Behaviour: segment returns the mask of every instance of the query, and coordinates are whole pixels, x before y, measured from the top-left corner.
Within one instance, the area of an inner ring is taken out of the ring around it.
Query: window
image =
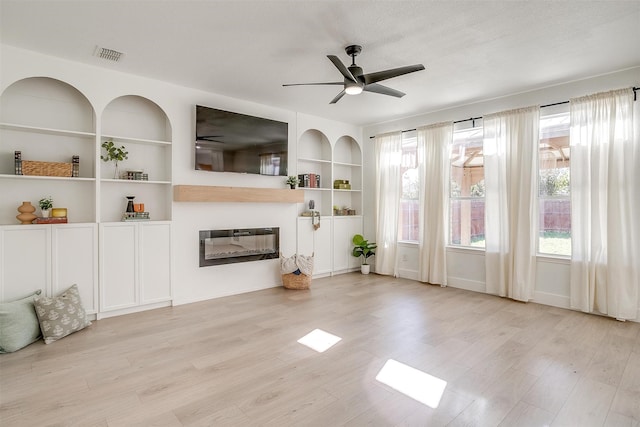
[[[449,243],[453,245],[479,247],[485,248],[484,210],[485,204],[484,194],[483,129],[479,127],[454,131],[451,153],[450,194],[450,230]]]
[[[569,137],[569,112],[540,117],[539,166],[539,226],[538,253],[562,256],[571,256],[570,154]],[[485,248],[485,191],[483,145],[483,127],[478,127],[454,130],[450,156],[449,244],[455,246]],[[419,185],[417,162],[417,140],[414,132],[403,134],[401,171],[402,175],[402,191],[399,227],[400,240],[417,242],[419,230]]]
[[[402,154],[401,161],[402,193],[400,202],[399,229],[399,240],[417,242],[419,230],[419,193],[420,185],[418,176],[417,153],[417,140],[415,132],[404,132],[402,138]]]
[[[539,162],[539,229],[538,252],[544,254],[571,256],[571,215],[570,192],[570,177],[569,112],[541,117],[540,124]]]

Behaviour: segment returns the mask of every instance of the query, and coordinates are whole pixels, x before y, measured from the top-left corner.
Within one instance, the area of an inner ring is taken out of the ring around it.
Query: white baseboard
[[[102,312],[96,314],[96,320],[104,319],[133,313],[172,306],[172,301],[165,301],[163,302],[157,302],[155,303],[115,310]]]
[[[398,271],[398,275],[401,279],[402,278],[419,281],[419,275],[418,271],[414,270],[404,269],[399,269]]]
[[[331,269],[326,269],[324,270],[314,271],[312,277],[313,278],[317,278],[328,277],[332,275],[332,273]]]
[[[447,285],[451,287],[482,293],[486,293],[486,287],[485,282],[467,279],[456,277],[452,277],[448,277],[448,281]]]
[[[326,275],[330,275],[332,276],[350,273],[353,272],[360,272],[362,268],[358,267],[354,267],[356,268],[351,268],[340,270],[334,271]],[[316,275],[312,276],[315,277],[317,277]],[[323,277],[321,276],[317,276],[319,277]]]
[[[312,279],[316,279],[320,278],[329,277],[331,276],[331,272],[321,272],[319,273],[315,273],[312,275]]]
[[[532,302],[555,307],[570,309],[570,297],[562,295],[552,294],[543,292],[535,291],[534,294],[534,298]]]

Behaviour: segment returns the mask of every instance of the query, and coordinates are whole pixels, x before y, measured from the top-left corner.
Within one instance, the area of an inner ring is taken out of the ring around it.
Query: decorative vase
[[[291,190],[295,189],[295,184],[288,184],[290,185],[290,189],[293,189]]]
[[[115,164],[114,171],[114,175],[113,179],[118,179],[120,178],[119,174],[119,166],[117,162]]]
[[[49,218],[50,214],[50,210],[48,209],[41,209],[41,214],[42,218]]]
[[[361,273],[365,275],[370,273],[370,265],[366,264],[362,264],[361,267]]]
[[[126,196],[126,197],[128,200],[126,211],[127,213],[131,213],[135,212],[133,200],[134,200],[135,196]]]
[[[30,201],[23,201],[21,206],[16,209],[21,213],[15,217],[23,224],[31,224],[33,220],[34,220],[38,217],[32,213],[37,209],[32,205]]]

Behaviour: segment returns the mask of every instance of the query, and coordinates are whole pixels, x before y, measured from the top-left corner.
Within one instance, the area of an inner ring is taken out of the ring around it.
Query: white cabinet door
[[[137,256],[138,252],[137,248],[136,223],[108,223],[100,225],[100,306],[100,311],[107,311],[136,306],[139,300],[137,293]]]
[[[18,225],[0,227],[0,301],[12,301],[29,295],[40,288],[44,295],[51,293],[51,233],[49,225]]]
[[[73,284],[77,284],[83,305],[88,314],[95,314],[98,310],[98,302],[97,287],[98,279],[97,256],[97,226],[94,222],[84,224],[66,224],[52,225],[52,292],[55,296]]]
[[[97,228],[95,223],[76,223],[72,224],[12,226],[0,227],[0,297],[3,301],[16,299],[30,294],[40,288],[44,295],[52,296],[58,294],[74,284],[78,286],[83,305],[88,314],[95,314],[97,310]]]
[[[320,222],[320,228],[314,230],[311,219],[306,217],[299,217],[297,234],[298,240],[297,249],[297,253],[305,255],[309,255],[314,254],[314,275],[325,274],[332,273],[331,242],[332,218],[323,216]]]
[[[360,216],[343,216],[334,218],[333,261],[333,271],[337,272],[355,268],[359,268],[360,260],[352,255],[353,244],[352,239],[354,235],[362,233],[362,220]]]
[[[100,311],[105,312],[142,306],[171,300],[171,222],[122,222],[100,224],[101,270],[101,302]]]
[[[171,228],[170,223],[139,223],[140,263],[140,269],[141,303],[144,304],[171,300]]]

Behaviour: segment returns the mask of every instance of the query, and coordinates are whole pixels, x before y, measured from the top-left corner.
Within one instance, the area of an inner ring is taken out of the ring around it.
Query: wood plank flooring
[[[531,303],[522,303],[458,289],[437,287],[407,280],[355,273],[314,280],[310,291],[294,291],[278,288],[96,321],[89,328],[50,345],[38,342],[14,354],[0,355],[0,425],[5,426],[529,426],[640,426],[640,325]],[[390,358],[448,382],[437,408],[431,408],[377,381],[375,376]],[[320,354],[296,341],[317,328],[342,338],[335,346]]]

